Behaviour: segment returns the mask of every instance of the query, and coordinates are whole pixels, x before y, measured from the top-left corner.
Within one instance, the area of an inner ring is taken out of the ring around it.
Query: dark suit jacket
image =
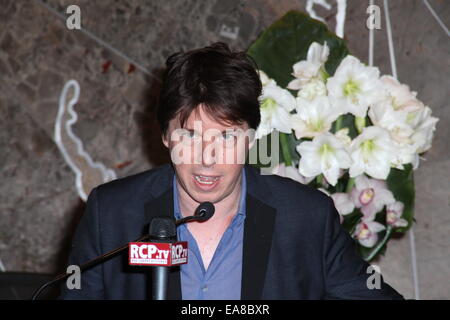
[[[366,283],[371,273],[367,273],[368,264],[358,256],[354,241],[341,227],[338,214],[331,198],[319,191],[290,179],[272,175],[261,175],[259,169],[246,165],[247,178],[246,215],[244,230],[242,284],[242,299],[402,299],[403,297],[382,280],[380,289],[368,289]],[[89,196],[86,211],[79,224],[73,240],[69,263],[80,265],[98,256],[134,240],[147,233],[150,220],[157,215],[173,215],[172,181],[175,170],[168,164],[138,174],[113,181],[96,187]],[[127,251],[83,272],[81,276],[81,289],[68,290],[63,283],[60,299],[151,299],[151,273],[148,268],[128,266]],[[170,299],[181,299],[181,289],[179,268],[172,268],[170,273],[168,295]]]

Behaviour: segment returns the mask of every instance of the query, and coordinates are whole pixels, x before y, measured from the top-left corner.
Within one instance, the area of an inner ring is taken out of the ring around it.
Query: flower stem
[[[357,129],[358,133],[361,133],[363,129],[366,125],[366,118],[364,117],[355,117],[355,125]]]
[[[280,132],[280,141],[281,149],[283,157],[285,164],[286,167],[292,165],[292,159],[289,148],[289,144],[287,140],[287,134]]]
[[[340,116],[336,119],[335,133],[336,132],[338,132],[342,127],[343,115],[342,115]]]
[[[316,178],[316,182],[321,188],[323,185],[323,178],[324,180],[323,174],[321,174],[317,176]]]
[[[326,70],[324,66],[322,66],[319,71],[320,76],[324,82],[326,82],[330,76]]]
[[[347,185],[345,191],[347,193],[348,193],[352,190],[355,184],[355,178],[349,178],[348,183],[347,181]]]
[[[353,237],[353,234],[356,229],[356,227],[358,223],[354,223],[353,226],[349,232],[349,235]]]
[[[390,237],[393,231],[393,227],[390,225],[388,225],[386,231],[385,235],[383,238],[374,248],[369,254],[368,256],[363,259],[368,262],[372,260],[379,252],[388,240]]]

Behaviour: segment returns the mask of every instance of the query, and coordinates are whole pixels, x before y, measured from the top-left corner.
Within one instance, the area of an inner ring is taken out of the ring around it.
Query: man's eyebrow
[[[224,130],[221,131],[222,135],[224,133],[233,132],[237,131],[237,128],[231,127],[233,128],[228,128]]]
[[[228,128],[221,131],[220,133],[224,134],[225,133],[238,131],[239,128],[231,127],[233,128]],[[187,127],[183,128],[191,132],[195,131],[194,129],[189,127]]]

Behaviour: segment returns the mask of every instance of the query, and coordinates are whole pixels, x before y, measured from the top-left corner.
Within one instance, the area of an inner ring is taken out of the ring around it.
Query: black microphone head
[[[162,216],[158,217],[154,217],[151,221],[149,228],[149,234],[151,239],[168,239],[176,237],[177,234],[176,229],[175,221],[174,217]]]
[[[215,209],[214,205],[210,202],[202,202],[197,208],[194,215],[197,218],[194,220],[201,222],[209,220],[209,219],[214,215]]]

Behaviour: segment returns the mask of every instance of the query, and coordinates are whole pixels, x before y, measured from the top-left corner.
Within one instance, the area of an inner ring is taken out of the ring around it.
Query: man
[[[256,168],[243,164],[249,150],[254,144],[253,134],[260,122],[259,98],[262,88],[255,66],[244,52],[233,52],[223,43],[216,43],[208,47],[174,55],[167,59],[167,69],[161,94],[158,115],[164,142],[171,152],[172,163],[135,175],[98,186],[90,194],[86,211],[75,234],[69,264],[81,264],[139,237],[148,232],[148,225],[153,217],[163,215],[179,218],[192,215],[200,203],[207,201],[214,203],[215,215],[206,222],[193,222],[177,227],[178,239],[189,243],[189,263],[172,269],[169,278],[169,299],[402,299],[401,295],[381,280],[379,288],[368,289],[369,265],[357,255],[353,240],[341,227],[338,214],[331,199],[321,192],[292,180],[273,175],[264,175]],[[145,268],[128,266],[126,252],[86,271],[81,275],[81,289],[70,290],[62,286],[64,299],[148,299],[151,295],[151,273]]]

